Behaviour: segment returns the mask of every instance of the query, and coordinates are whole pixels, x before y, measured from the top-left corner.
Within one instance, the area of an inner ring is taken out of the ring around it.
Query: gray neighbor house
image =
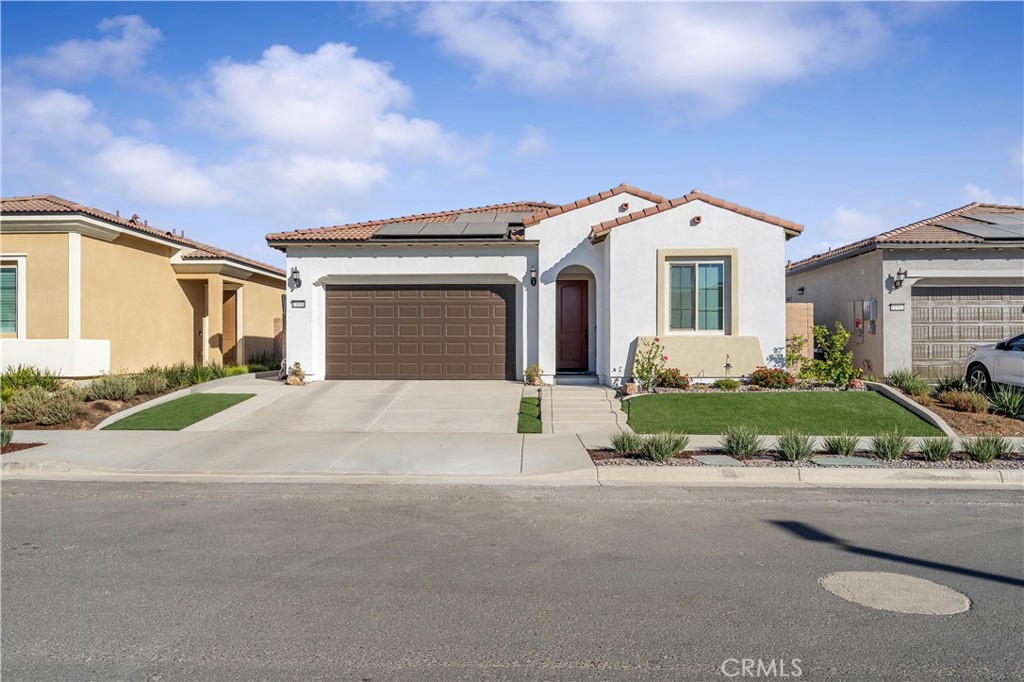
[[[850,348],[854,354],[854,364],[867,375],[882,376],[894,370],[910,368],[928,380],[964,372],[963,362],[975,345],[993,342],[1024,332],[1024,207],[977,203],[971,204],[787,265],[786,294],[788,303],[814,303],[814,323],[831,326],[838,320],[851,332]]]

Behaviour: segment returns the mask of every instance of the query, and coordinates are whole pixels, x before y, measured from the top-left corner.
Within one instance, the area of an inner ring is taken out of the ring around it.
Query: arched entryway
[[[556,319],[555,323],[556,359],[556,373],[563,375],[593,374],[595,370],[596,356],[594,347],[596,314],[595,305],[595,279],[593,273],[586,267],[574,265],[561,270],[556,279]]]

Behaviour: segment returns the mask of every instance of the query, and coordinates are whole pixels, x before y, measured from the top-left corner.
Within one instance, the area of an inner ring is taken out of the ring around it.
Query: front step
[[[599,381],[597,375],[593,374],[567,374],[563,375],[556,375],[554,378],[554,385],[565,385],[594,386],[599,385]]]

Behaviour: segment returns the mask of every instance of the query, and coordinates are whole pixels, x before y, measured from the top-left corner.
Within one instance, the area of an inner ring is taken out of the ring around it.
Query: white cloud
[[[824,252],[883,232],[896,226],[883,216],[865,212],[838,205],[819,227],[809,226],[801,239],[796,240],[789,250],[791,258],[798,259]],[[818,240],[814,242],[808,241],[812,238]]]
[[[86,79],[99,75],[125,76],[140,68],[145,62],[147,55],[162,38],[161,31],[148,25],[143,18],[137,15],[122,15],[105,19],[98,24],[99,31],[108,35],[98,40],[86,40],[72,39],[46,48],[43,55],[20,58],[17,62],[21,67],[55,79],[68,81]]]
[[[887,30],[877,12],[862,6],[831,5],[817,6],[801,3],[752,4],[679,3],[428,3],[414,15],[419,31],[437,38],[443,50],[478,67],[481,79],[509,81],[514,87],[533,92],[570,91],[616,96],[688,96],[718,112],[733,109],[751,98],[760,88],[796,81],[809,75],[860,64],[874,56],[887,37]]]
[[[11,86],[4,89],[3,141],[5,172],[41,182],[40,191],[53,191],[54,178],[59,178],[61,186],[85,185],[111,188],[126,195],[156,205],[208,206],[227,201],[228,195],[190,156],[164,145],[115,134],[102,120],[92,101],[83,96],[60,89],[41,90]]]
[[[1015,205],[1019,201],[1013,197],[1007,196],[999,196],[989,189],[980,187],[972,183],[968,183],[961,188],[961,195],[969,202],[989,203],[998,204],[1008,204]]]
[[[512,157],[516,159],[522,159],[539,157],[544,155],[550,151],[550,145],[548,141],[544,130],[536,126],[528,125],[523,129],[523,136],[512,153]]]

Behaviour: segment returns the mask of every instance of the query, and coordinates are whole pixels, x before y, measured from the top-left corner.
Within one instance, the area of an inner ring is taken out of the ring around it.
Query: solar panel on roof
[[[422,222],[403,222],[401,223],[393,223],[387,224],[380,228],[374,235],[374,237],[392,237],[413,236],[419,233],[428,223]]]
[[[474,222],[478,223],[485,222],[493,222],[498,213],[495,212],[466,212],[458,215],[455,220],[456,223],[465,223]]]
[[[986,240],[1015,240],[1024,239],[1024,223],[1018,226],[1004,225],[993,225],[981,223],[973,224],[959,224],[951,222],[948,224],[941,222],[936,225],[965,234],[977,237]]]
[[[468,223],[463,231],[463,235],[469,237],[503,237],[507,233],[508,227],[507,223]]]
[[[997,214],[974,213],[970,214],[962,214],[964,217],[998,225],[1005,225],[1016,226],[1024,224],[1024,213],[1014,214]]]
[[[462,232],[466,228],[466,223],[454,222],[456,223],[441,223],[429,224],[420,231],[418,237],[453,237],[460,236]]]
[[[518,223],[522,223],[524,219],[532,214],[532,212],[506,212],[496,214],[494,222]]]

